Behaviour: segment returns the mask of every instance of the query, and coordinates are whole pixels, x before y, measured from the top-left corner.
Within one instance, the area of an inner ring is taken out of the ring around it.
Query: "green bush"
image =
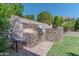
[[[6,49],[7,48],[9,47],[8,38],[4,37],[0,37],[0,52],[4,52]]]
[[[0,52],[4,52],[5,49],[8,48],[9,44],[8,46],[8,38],[6,36],[7,33],[5,33],[9,31],[8,30],[10,26],[10,19],[11,15],[17,15],[22,16],[23,6],[24,5],[18,4],[14,3],[16,4],[8,4],[2,3],[4,4],[0,4]]]
[[[75,31],[79,32],[79,28],[78,30]]]
[[[79,28],[79,17],[75,22],[75,28],[74,26],[76,32]]]
[[[63,25],[64,29],[64,31],[67,32],[69,28],[66,23],[65,25],[64,23],[64,27]]]
[[[26,15],[22,17],[27,19],[31,20],[34,20],[34,15]]]
[[[72,29],[72,27],[73,29],[75,24],[74,21],[69,21],[67,22],[63,25],[65,33],[66,31],[67,33],[67,31]]]
[[[56,16],[54,17],[53,26],[56,27],[62,26],[63,22],[63,17],[61,16]]]

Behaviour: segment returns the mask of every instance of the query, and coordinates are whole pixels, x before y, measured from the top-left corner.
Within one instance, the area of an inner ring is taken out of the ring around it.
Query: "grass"
[[[46,55],[51,56],[78,56],[79,54],[79,37],[74,37],[66,36],[63,42],[55,42],[54,44],[48,52],[48,54]]]

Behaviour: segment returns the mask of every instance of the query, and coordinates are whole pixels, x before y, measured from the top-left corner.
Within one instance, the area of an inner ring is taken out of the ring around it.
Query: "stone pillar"
[[[19,17],[13,16],[11,18],[11,33],[14,40],[17,40],[19,38],[23,39],[23,26],[19,19],[17,18]]]

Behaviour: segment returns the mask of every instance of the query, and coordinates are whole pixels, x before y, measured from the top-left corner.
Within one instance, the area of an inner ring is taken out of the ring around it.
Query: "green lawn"
[[[75,56],[79,55],[79,37],[71,37],[67,36],[67,38],[66,36],[63,42],[55,42],[54,44],[48,52],[48,54],[46,55],[51,56],[70,56],[73,55],[73,56],[77,55]]]

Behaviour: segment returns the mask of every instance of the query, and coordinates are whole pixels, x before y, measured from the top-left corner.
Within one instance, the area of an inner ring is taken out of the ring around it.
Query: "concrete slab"
[[[48,51],[51,47],[53,44],[53,42],[49,41],[45,41],[37,45],[32,48],[27,47],[23,47],[24,49],[32,52],[42,56],[46,56],[46,55]]]

